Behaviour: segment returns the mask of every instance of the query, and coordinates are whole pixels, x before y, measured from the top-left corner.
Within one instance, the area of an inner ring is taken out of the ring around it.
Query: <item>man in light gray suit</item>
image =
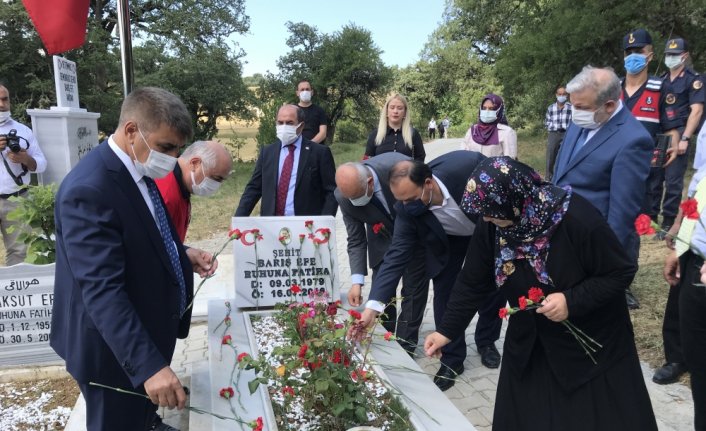
[[[384,256],[390,245],[394,226],[395,211],[393,206],[396,202],[389,187],[389,171],[397,162],[411,159],[396,152],[392,152],[379,155],[359,163],[346,163],[340,166],[335,174],[337,187],[334,193],[342,213],[348,236],[348,253],[351,270],[352,286],[348,294],[350,305],[357,306],[361,305],[362,299],[361,292],[368,266],[373,270],[372,278],[375,278]],[[407,267],[402,279],[402,304],[399,318],[393,301],[385,310],[383,324],[385,328],[396,333],[399,343],[412,355],[418,340],[418,333],[427,300],[429,281],[425,273],[425,249],[420,243],[412,260]]]

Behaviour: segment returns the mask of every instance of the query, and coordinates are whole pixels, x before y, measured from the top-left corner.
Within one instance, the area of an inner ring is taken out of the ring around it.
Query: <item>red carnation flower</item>
[[[520,310],[525,310],[527,306],[527,298],[524,296],[522,296],[518,298],[518,301]]]
[[[222,339],[222,345],[232,345],[232,339],[231,335],[224,335]]]
[[[295,393],[292,387],[290,386],[284,386],[282,389],[282,391],[283,395],[288,396],[295,396]]]
[[[528,298],[534,303],[540,303],[541,301],[544,297],[544,293],[541,288],[535,287],[533,287],[529,289],[528,294]]]
[[[226,388],[222,388],[219,393],[220,397],[227,399],[233,398],[234,396],[234,391],[232,387],[228,387]]]
[[[305,240],[306,236],[305,234],[301,234],[299,235],[300,245]]]
[[[384,224],[381,222],[374,224],[372,228],[374,233],[377,234],[379,234],[382,229],[384,229]]]
[[[229,315],[224,318],[224,322],[226,326],[231,326],[232,320]]]
[[[384,339],[387,341],[391,341],[389,340],[394,339],[394,335],[389,331],[384,334]]]
[[[306,354],[308,349],[308,345],[306,344],[305,344],[301,346],[299,351],[298,353],[298,357],[302,359],[304,358]]]
[[[237,356],[237,362],[240,362],[245,358],[249,356],[249,354],[245,352],[241,353]]]
[[[234,239],[236,240],[240,238],[241,236],[242,235],[240,230],[236,228],[237,229],[230,230],[228,234],[229,238]]]
[[[500,318],[503,319],[507,318],[508,314],[508,309],[504,307],[499,309],[499,313],[498,313]]]
[[[290,289],[292,293],[297,294],[301,292],[301,287],[297,284],[293,284]]]
[[[252,431],[262,431],[264,426],[264,425],[262,417],[258,417],[256,420],[248,424],[251,428],[252,426]]]
[[[304,224],[305,224],[305,228],[309,229],[312,228],[314,223],[313,220],[306,220]]]
[[[356,320],[360,320],[362,316],[361,317],[361,313],[356,310],[349,310],[349,315],[353,317]]]
[[[646,214],[640,214],[637,218],[634,223],[636,231],[638,235],[653,234],[655,233],[655,229],[652,225],[652,221],[650,217]]]
[[[334,303],[330,304],[329,304],[326,310],[326,314],[330,316],[335,316],[337,313],[338,306]]]
[[[694,198],[689,198],[684,201],[680,204],[680,208],[681,208],[685,218],[690,219],[699,219],[698,206],[698,201]]]

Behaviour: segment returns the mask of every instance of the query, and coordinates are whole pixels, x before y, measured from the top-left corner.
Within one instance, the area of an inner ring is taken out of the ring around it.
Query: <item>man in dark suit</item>
[[[146,87],[133,91],[123,102],[118,128],[109,139],[87,155],[64,179],[56,197],[56,273],[50,345],[66,362],[67,371],[75,378],[86,401],[86,424],[88,430],[128,430],[171,429],[157,420],[156,405],[183,408],[187,397],[178,378],[169,366],[177,337],[184,338],[188,335],[191,313],[186,306],[192,301],[193,283],[192,268],[203,275],[211,273],[210,254],[194,249],[185,250],[166,214],[163,202],[153,180],[172,171],[178,153],[192,133],[191,118],[183,103],[174,95],[162,89]],[[139,392],[148,395],[150,400],[90,385],[92,382]]]
[[[394,206],[396,202],[389,187],[389,172],[396,163],[411,158],[396,152],[389,152],[368,159],[361,163],[353,162],[343,164],[336,170],[336,185],[335,196],[341,209],[348,236],[347,248],[351,272],[352,286],[348,294],[349,304],[360,307],[362,299],[361,292],[368,266],[373,270],[372,280],[376,278],[385,253],[390,246],[396,213]],[[385,328],[396,333],[398,342],[412,355],[418,342],[418,331],[422,321],[427,299],[429,281],[425,273],[423,247],[415,247],[415,253],[404,272],[401,294],[402,298],[401,311],[398,320],[394,297],[386,299],[383,324]]]
[[[639,238],[634,227],[634,222],[644,201],[646,182],[650,169],[650,162],[654,146],[652,138],[648,132],[623,104],[620,99],[622,88],[619,79],[612,70],[587,66],[566,85],[573,107],[572,120],[557,158],[553,180],[557,186],[571,185],[574,190],[588,200],[601,212],[632,259],[637,264],[639,249]],[[635,303],[632,293],[626,290],[628,304]]]
[[[395,295],[397,285],[419,242],[424,245],[426,276],[434,281],[434,318],[437,325],[442,321],[451,290],[463,264],[466,249],[476,225],[460,209],[461,200],[468,178],[483,157],[480,153],[467,151],[453,151],[435,159],[427,165],[417,161],[405,161],[397,163],[390,172],[390,187],[395,199],[399,201],[395,206],[396,216],[392,243],[384,256],[377,277],[373,280],[369,300],[361,317],[360,327],[368,327],[383,309],[384,301]],[[499,337],[502,322],[498,316],[498,309],[504,306],[505,301],[496,294],[479,312],[479,326],[483,331],[476,330],[476,344],[485,366],[497,368],[500,362],[500,356],[494,344]],[[447,390],[454,385],[456,376],[464,371],[464,361],[466,357],[466,344],[463,334],[444,347],[441,360],[442,364],[433,382],[442,390]],[[354,338],[361,336],[353,331]]]
[[[235,213],[236,217],[249,216],[257,203],[261,198],[260,216],[315,215],[336,215],[337,205],[334,195],[335,183],[335,167],[330,148],[305,139],[301,136],[304,125],[304,112],[295,105],[284,105],[279,110],[277,116],[277,136],[279,141],[264,147],[261,152],[250,180],[246,186]]]

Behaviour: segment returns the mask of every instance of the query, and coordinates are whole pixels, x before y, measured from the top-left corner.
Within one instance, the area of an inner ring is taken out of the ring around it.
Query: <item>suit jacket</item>
[[[335,182],[335,167],[333,157],[329,147],[302,138],[294,195],[294,207],[295,215],[302,216],[328,215],[335,216],[337,209],[337,204],[334,196]],[[279,140],[262,149],[251,178],[246,186],[235,213],[236,217],[245,217],[251,214],[257,202],[261,199],[260,216],[274,216],[279,178],[279,159],[281,151],[281,144]]]
[[[637,240],[634,227],[634,221],[638,215],[644,199],[646,181],[650,168],[650,162],[654,144],[652,138],[642,125],[635,119],[624,105],[622,109],[601,128],[579,151],[575,158],[570,158],[582,129],[571,123],[558,153],[553,180],[557,186],[571,185],[575,192],[581,195],[594,205],[605,217],[621,243],[625,246],[631,248]]]
[[[56,197],[55,213],[56,227],[56,269],[50,346],[66,361],[67,370],[80,383],[94,382],[123,387],[129,384],[136,388],[171,361],[177,337],[185,338],[188,333],[191,315],[190,310],[180,319],[178,282],[156,223],[130,173],[105,141],[80,161],[63,180]],[[172,239],[177,247],[187,291],[187,304],[193,295],[193,271],[181,243],[170,221]]]
[[[389,186],[389,172],[394,165],[400,161],[412,159],[404,155],[394,152],[389,152],[373,157],[361,163],[367,167],[373,170],[377,176],[382,191],[391,214],[383,211],[371,201],[366,206],[355,206],[346,198],[342,196],[338,188],[335,191],[335,196],[341,209],[348,236],[347,250],[352,274],[360,274],[367,275],[366,250],[367,248],[369,267],[374,268],[379,265],[390,244],[393,231],[395,211],[394,206],[396,202]],[[387,234],[373,232],[372,226],[380,222],[384,224]],[[377,199],[374,195],[373,199]]]
[[[574,193],[567,212],[551,238],[546,268],[554,286],[543,285],[538,281],[527,260],[514,260],[515,270],[501,287],[500,291],[513,307],[518,307],[518,296],[526,296],[530,286],[540,286],[546,295],[556,292],[563,292],[566,298],[571,323],[603,346],[593,354],[597,365],[590,360],[578,342],[563,325],[534,312],[518,312],[510,317],[506,335],[501,373],[510,372],[519,380],[530,364],[534,344],[541,341],[548,365],[559,383],[569,392],[606,371],[625,355],[634,355],[637,360],[632,327],[625,299],[624,291],[631,283],[637,268],[602,216],[586,199]],[[479,308],[489,297],[497,292],[494,275],[495,243],[495,225],[479,221],[466,256],[466,262],[454,286],[442,324],[436,330],[452,339],[463,333]]]
[[[431,211],[426,211],[420,216],[414,217],[407,214],[402,203],[398,202],[395,207],[397,214],[394,225],[394,233],[391,246],[385,254],[377,276],[372,282],[370,299],[385,303],[390,298],[395,296],[396,288],[407,264],[412,257],[415,245],[420,241],[426,249],[425,264],[428,278],[433,279],[448,265],[450,254],[465,253],[470,236],[457,236],[447,235],[441,224]],[[436,158],[428,164],[434,174],[447,188],[451,196],[459,206],[469,177],[479,162],[486,157],[476,152],[460,150],[448,153]]]

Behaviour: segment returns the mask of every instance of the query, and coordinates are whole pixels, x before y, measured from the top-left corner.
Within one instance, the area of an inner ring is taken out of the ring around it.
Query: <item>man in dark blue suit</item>
[[[332,153],[328,147],[303,138],[302,133],[305,126],[304,111],[296,105],[283,105],[278,112],[276,121],[278,141],[263,148],[261,152],[250,180],[246,186],[235,213],[235,217],[246,217],[251,214],[257,203],[261,199],[260,216],[285,216],[294,215],[303,216],[330,215],[335,216],[338,206],[334,195],[335,185],[335,167]]]
[[[417,161],[403,161],[396,164],[390,172],[390,187],[395,199],[399,201],[395,206],[396,214],[392,243],[384,256],[376,278],[372,282],[370,296],[361,319],[361,326],[368,327],[383,310],[385,301],[395,296],[398,283],[419,242],[424,245],[426,254],[426,276],[434,281],[434,316],[436,325],[442,321],[451,290],[461,269],[469,242],[476,225],[459,207],[468,178],[476,166],[485,157],[479,153],[467,151],[453,151],[435,159],[427,165]],[[498,315],[498,309],[505,305],[505,301],[497,294],[480,310],[475,340],[484,365],[496,369],[500,362],[500,356],[494,344],[499,337],[502,322]],[[463,334],[442,349],[441,366],[433,382],[442,390],[447,390],[454,385],[456,376],[464,371],[464,361],[466,357],[466,344]]]
[[[156,406],[184,408],[186,396],[180,381],[169,366],[177,339],[188,335],[191,313],[187,307],[193,296],[193,269],[203,275],[212,273],[210,254],[194,249],[185,250],[166,214],[163,202],[153,180],[172,171],[179,151],[192,134],[191,118],[183,103],[174,95],[162,89],[146,87],[133,91],[123,102],[118,128],[109,139],[87,155],[64,179],[56,197],[56,274],[50,345],[65,360],[68,372],[75,378],[86,401],[86,424],[88,430],[130,430],[169,429],[156,416]],[[149,400],[90,385],[91,382],[144,393]]]
[[[650,164],[654,143],[651,136],[620,100],[622,88],[619,79],[612,70],[587,66],[568,83],[567,87],[573,107],[572,122],[568,129],[557,159],[553,181],[558,186],[570,185],[574,190],[592,203],[604,216],[632,259],[637,262],[639,250],[639,238],[634,227],[634,222],[640,211],[645,195],[646,180],[650,170]],[[628,303],[636,303],[628,289]]]

